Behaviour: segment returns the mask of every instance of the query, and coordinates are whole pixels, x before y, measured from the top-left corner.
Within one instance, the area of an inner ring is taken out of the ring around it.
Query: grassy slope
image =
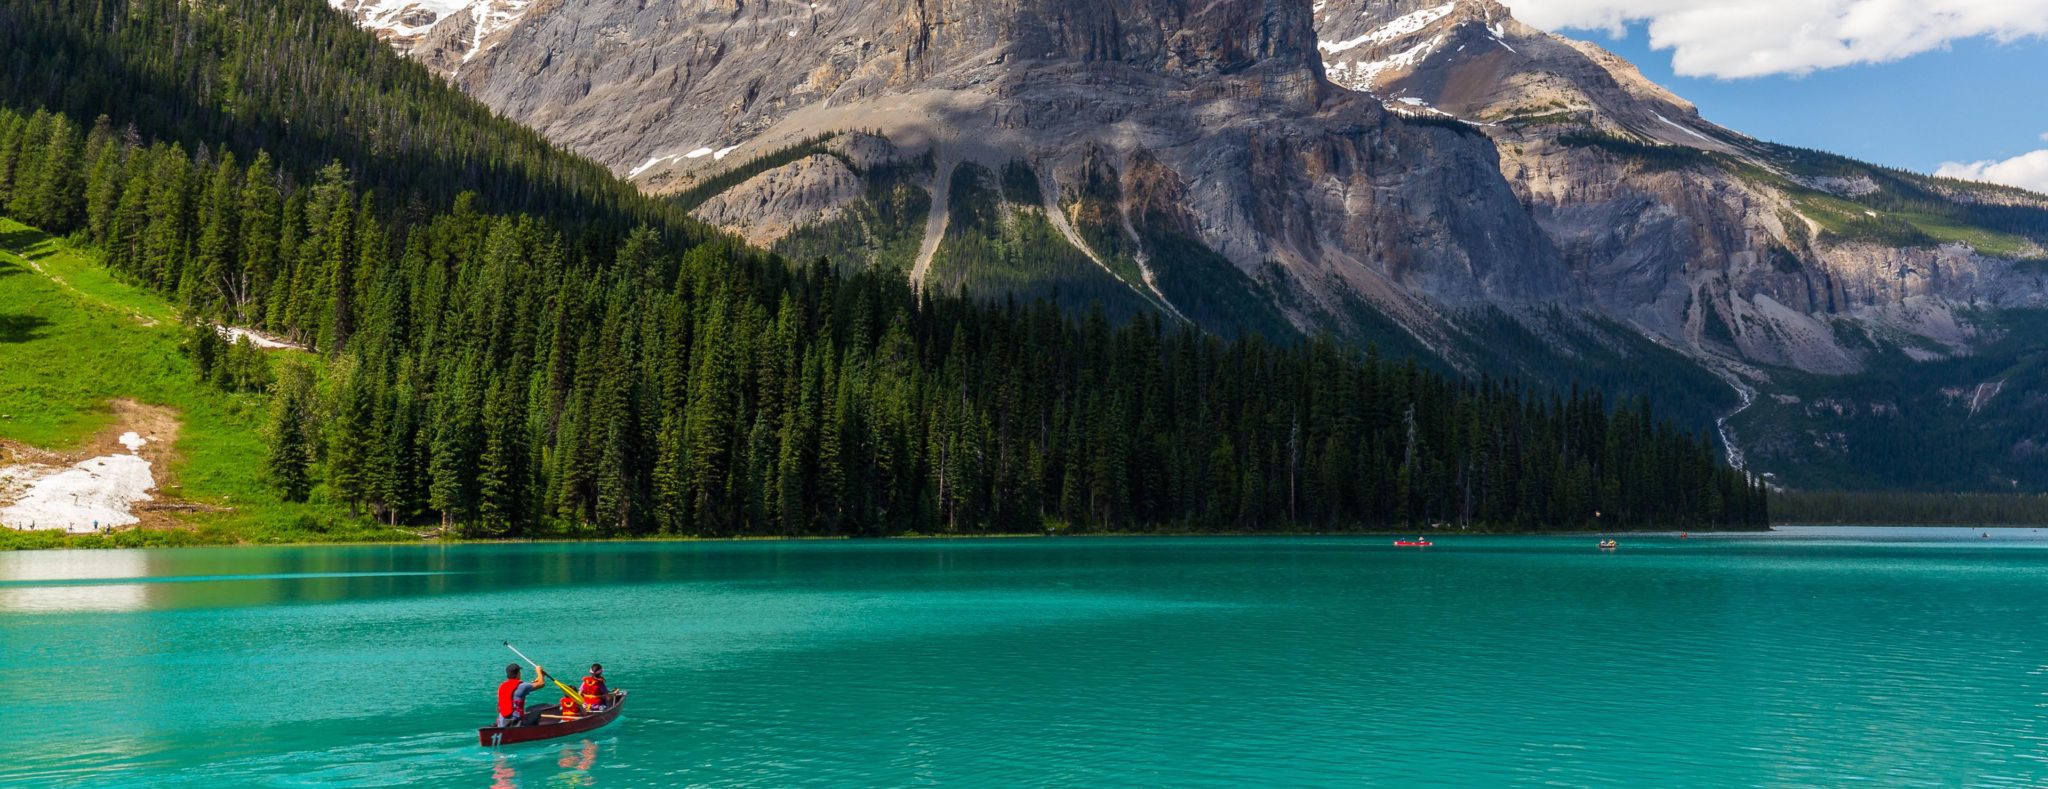
[[[183,425],[168,469],[158,469],[159,497],[223,509],[181,516],[190,529],[122,532],[111,538],[0,531],[0,548],[15,547],[220,543],[250,541],[303,541],[386,538],[404,535],[361,524],[333,506],[282,503],[262,478],[268,399],[261,395],[229,395],[198,381],[192,362],[179,351],[181,330],[173,307],[155,295],[115,280],[92,254],[9,220],[0,219],[0,437],[62,452],[80,447],[111,424],[110,400],[125,398],[177,410]]]
[[[1878,166],[1823,152],[1766,144],[1764,154],[1786,174],[1768,171],[1749,163],[1720,160],[1738,175],[1773,186],[1790,196],[1800,213],[1817,222],[1825,233],[1839,238],[1902,246],[1927,246],[1944,243],[1965,243],[1984,255],[2021,259],[2039,256],[2043,240],[2038,230],[2048,227],[2048,212],[2032,207],[1982,207],[1939,196],[1938,187],[1968,191],[1990,197],[2039,199],[2021,190],[1987,184],[1943,180]],[[1878,191],[1862,196],[1835,195],[1797,182],[1786,175],[1802,177],[1869,178]],[[2016,221],[2034,231],[2017,231],[2010,223]]]

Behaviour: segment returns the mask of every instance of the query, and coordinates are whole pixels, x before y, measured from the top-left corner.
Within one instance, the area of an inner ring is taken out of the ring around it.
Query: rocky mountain
[[[1029,267],[1058,256],[1062,292],[1110,298],[1112,310],[1154,306],[1223,330],[1325,326],[1349,333],[1388,314],[1431,345],[1445,345],[1439,312],[1447,307],[1548,301],[1572,292],[1569,272],[1497,173],[1493,146],[1464,127],[1410,121],[1324,79],[1310,7],[1300,2],[1146,3],[891,1],[838,5],[689,2],[661,5],[606,0],[534,10],[450,74],[487,103],[656,191],[686,192],[737,168],[833,133],[816,151],[704,198],[703,215],[768,245],[843,216],[868,194],[896,188],[869,176],[856,159],[891,162],[887,175],[926,194],[927,216],[891,216],[910,225],[868,234],[893,237],[922,226],[915,254],[891,262],[917,280],[982,288],[995,281],[1049,287]],[[1009,247],[1044,246],[986,273],[961,270],[974,239],[1000,239]],[[955,214],[987,193],[990,210]]]
[[[493,107],[746,238],[793,256],[899,269],[927,287],[1051,296],[1118,314],[1155,309],[1223,332],[1322,333],[1437,357],[1454,367],[1534,378],[1603,377],[1618,391],[1653,390],[1705,413],[1785,396],[1806,401],[1905,361],[1932,364],[2015,347],[2003,311],[2048,307],[2048,198],[2011,189],[1941,180],[1763,142],[1715,125],[1610,52],[1524,25],[1493,0],[1133,0],[877,0],[864,4],[607,0],[330,0]],[[1732,456],[1794,471],[1854,450],[1785,408],[1751,409],[1722,426]],[[2011,446],[2048,442],[2048,405],[2005,398],[2021,417]],[[1959,484],[1979,485],[2028,460],[2017,455]]]
[[[1519,23],[1489,0],[1448,3],[1326,3],[1317,17],[1329,75],[1402,111],[1459,120],[1484,129],[1500,153],[1501,172],[1603,311],[1704,355],[1834,374],[1861,371],[1870,357],[1835,326],[1911,336],[1915,348],[1967,349],[1972,338],[1959,310],[2048,305],[2037,266],[2017,262],[2041,257],[2048,198],[1889,172],[1833,157],[1769,145],[1704,121],[1693,106],[1643,78],[1632,65],[1592,44],[1565,39]],[[2022,205],[2037,213],[2006,234],[1976,209],[1986,202]],[[1907,200],[1934,205],[1925,211],[1899,210]],[[1989,234],[1963,230],[1984,223]]]
[[[1528,27],[1488,0],[1450,2],[1326,3],[1317,9],[1321,46],[1331,80],[1375,96],[1397,111],[1458,120],[1484,130],[1500,153],[1501,173],[1572,268],[1598,310],[1686,353],[1741,389],[1746,411],[1723,427],[1752,461],[1804,484],[1910,486],[1925,480],[1996,487],[2019,484],[2014,469],[2038,464],[2048,412],[2040,398],[2010,395],[1992,411],[1973,411],[1957,391],[1999,391],[2012,380],[2028,380],[2048,339],[2033,319],[2004,313],[2048,307],[2047,197],[2002,187],[1941,180],[1757,140],[1703,120],[1691,104],[1643,78],[1632,65],[1595,45]],[[1956,428],[1988,433],[1970,449],[1925,465],[1905,460],[1931,439],[1953,446]]]

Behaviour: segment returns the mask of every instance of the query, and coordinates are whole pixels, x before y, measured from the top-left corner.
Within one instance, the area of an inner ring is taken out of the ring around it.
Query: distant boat
[[[1393,545],[1397,547],[1431,547],[1433,543],[1419,537],[1412,540],[1394,540]]]
[[[1600,541],[1598,548],[1604,549],[1613,549],[1618,548],[1618,541],[1610,539]]]

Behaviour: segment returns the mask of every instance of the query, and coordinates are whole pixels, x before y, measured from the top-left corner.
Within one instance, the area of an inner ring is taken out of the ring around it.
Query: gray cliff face
[[[1085,161],[1100,161],[1119,181],[1115,217],[1133,265],[1117,270],[1110,242],[1070,238],[1140,295],[1173,305],[1180,257],[1157,250],[1159,233],[1192,238],[1277,295],[1286,319],[1303,328],[1348,326],[1361,304],[1396,316],[1426,340],[1444,308],[1574,298],[1577,290],[1558,256],[1498,173],[1497,153],[1483,136],[1407,121],[1324,79],[1311,8],[1298,0],[1146,0],[1114,4],[1073,0],[885,0],[869,4],[642,3],[631,0],[594,0],[546,13],[538,7],[453,72],[465,90],[658,193],[686,190],[710,175],[823,134],[872,130],[908,156],[930,153],[936,164],[928,242],[907,270],[921,279],[944,237],[952,168],[969,161],[996,170],[1015,160],[1027,163],[1051,203],[1075,193]],[[804,159],[697,207],[697,215],[763,243],[831,216],[857,188],[838,174],[829,189],[811,185],[831,165]]]
[[[1816,197],[1863,197],[1881,189],[1870,175],[1802,175],[1797,155],[1704,121],[1690,104],[1643,78],[1631,64],[1592,44],[1569,40],[1521,24],[1493,0],[1334,0],[1320,5],[1317,21],[1326,68],[1334,82],[1372,94],[1397,112],[1466,122],[1484,131],[1500,151],[1500,171],[1599,310],[1703,357],[1723,359],[1741,369],[1754,362],[1825,373],[1854,372],[1867,362],[1864,349],[1843,345],[1834,324],[1857,324],[1860,330],[1904,334],[1955,352],[1967,351],[1970,328],[1961,313],[1979,307],[2040,306],[2047,291],[2010,260],[1978,253],[1964,244],[1891,246],[1828,232],[1843,218],[1815,212]],[[1917,186],[1959,202],[2040,206],[2048,203],[2019,192],[1927,183]]]
[[[827,110],[859,121],[878,99],[897,94],[959,91],[988,95],[997,81],[1020,69],[1047,64],[1120,66],[1153,78],[1197,79],[1214,74],[1240,74],[1232,88],[1294,93],[1295,101],[1314,103],[1314,33],[1305,10],[1293,3],[1245,1],[1201,4],[1157,0],[1116,4],[1065,0],[884,0],[868,3],[769,4],[702,0],[655,4],[626,0],[597,0],[534,15],[456,73],[459,83],[483,100],[588,155],[626,170],[668,156],[635,176],[659,188],[677,174],[703,169],[686,154],[704,148],[751,156],[782,139],[756,139],[802,109]],[[970,116],[956,119],[1008,124],[1016,118]]]

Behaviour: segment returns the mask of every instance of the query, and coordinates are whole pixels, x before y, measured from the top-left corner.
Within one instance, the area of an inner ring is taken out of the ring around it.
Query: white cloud
[[[2048,132],[2045,132],[2039,136],[2044,141],[2048,141]]]
[[[2037,150],[2001,161],[1988,160],[1970,163],[1947,162],[1940,166],[1935,174],[1939,176],[1996,183],[2020,187],[2048,195],[2048,150]]]
[[[1802,74],[1818,69],[1892,61],[1945,46],[1952,41],[1981,37],[2003,42],[2048,35],[2048,0],[1504,0],[1521,20],[1545,29],[1575,28],[1620,31],[1627,22],[1646,22],[1652,48],[1673,51],[1673,67],[1679,75],[1736,78],[1781,74]]]

